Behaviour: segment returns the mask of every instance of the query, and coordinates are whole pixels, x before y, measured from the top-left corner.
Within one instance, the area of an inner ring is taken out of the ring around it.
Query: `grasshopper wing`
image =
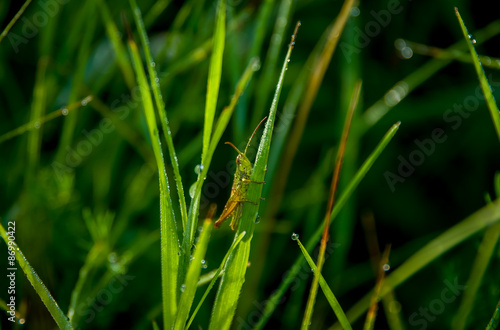
[[[224,221],[229,217],[237,210],[240,203],[240,202],[230,199],[229,199],[226,204],[222,213],[218,220],[214,223],[215,228],[219,228]]]

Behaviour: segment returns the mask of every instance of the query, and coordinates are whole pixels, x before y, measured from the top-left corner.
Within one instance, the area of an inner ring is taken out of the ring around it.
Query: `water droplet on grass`
[[[64,116],[68,115],[68,109],[67,108],[63,108],[61,111],[62,115]]]
[[[40,124],[39,122],[35,122],[34,124],[34,128],[37,129],[39,129],[41,125]]]
[[[186,288],[186,285],[184,284],[182,284],[180,288],[181,292],[184,292]]]
[[[471,34],[468,35],[468,36],[472,43],[475,44],[476,44],[476,40],[474,36]]]
[[[194,198],[196,189],[196,183],[192,184],[189,190],[189,194],[191,198]]]
[[[384,264],[382,267],[383,270],[387,272],[388,271],[390,270],[390,265],[388,264]]]
[[[295,233],[294,232],[291,236],[292,240],[296,241],[299,237],[299,235]]]

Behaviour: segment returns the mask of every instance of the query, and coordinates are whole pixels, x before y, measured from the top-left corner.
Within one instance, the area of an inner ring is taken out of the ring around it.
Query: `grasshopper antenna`
[[[231,146],[240,154],[242,154],[241,151],[239,151],[235,145],[230,142],[226,142],[224,143]]]
[[[267,116],[263,118],[259,124],[258,124],[250,138],[245,149],[245,150],[244,154],[246,155],[247,150],[250,144],[252,139],[256,133],[256,132],[259,127],[267,118]]]

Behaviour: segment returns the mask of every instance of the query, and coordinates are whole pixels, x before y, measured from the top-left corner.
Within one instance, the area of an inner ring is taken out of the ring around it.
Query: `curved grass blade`
[[[135,71],[137,76],[137,83],[140,89],[142,104],[157,165],[159,174],[160,198],[160,217],[161,239],[162,294],[163,309],[164,329],[171,328],[175,321],[175,316],[177,312],[177,276],[179,267],[177,230],[174,213],[171,202],[166,171],[165,168],[154,109],[149,87],[139,53],[137,46],[131,37],[129,43]]]
[[[19,19],[31,2],[33,0],[26,0],[25,2],[18,12],[17,12],[13,18],[4,29],[0,35],[0,43],[1,43],[3,39],[7,36],[10,30],[13,26]]]
[[[479,231],[484,229],[500,220],[500,199],[498,199],[485,206],[443,233],[423,247],[409,258],[400,266],[391,273],[386,279],[380,294],[380,298],[384,296],[391,290],[395,288],[436,259],[454,247]],[[367,294],[347,312],[348,319],[352,322],[356,320],[368,309],[372,291]]]
[[[258,210],[258,205],[249,204],[245,206],[239,226],[237,230],[237,235],[244,231],[248,234],[242,242],[233,252],[229,258],[225,273],[222,277],[212,313],[209,329],[228,329],[230,327],[240,294],[241,288],[244,282],[255,223]],[[252,181],[257,181],[262,182],[264,179],[271,141],[273,128],[276,115],[278,102],[285,74],[287,67],[295,41],[295,38],[300,22],[298,22],[295,28],[282,69],[274,97],[258,150],[251,178]],[[262,185],[250,185],[248,189],[247,198],[258,203],[260,199],[262,191]]]
[[[243,238],[247,232],[243,232],[236,237],[226,254],[218,269],[216,271],[211,280],[209,285],[197,306],[190,318],[188,323],[185,329],[189,329],[196,315],[215,283],[221,273],[226,266],[226,263],[229,257],[232,253],[235,248],[236,248]]]
[[[333,221],[373,164],[384,149],[394,136],[400,126],[399,122],[392,126],[374,150],[360,168],[346,189],[340,197],[332,212],[330,219],[330,223]],[[270,297],[263,311],[263,315],[255,327],[255,329],[262,329],[265,325],[267,321],[278,305],[282,297],[297,275],[300,272],[302,264],[302,260],[299,256],[294,263],[276,291]],[[307,251],[311,251],[319,241],[321,237],[323,229],[320,226],[306,244]]]
[[[182,285],[183,291],[180,297],[179,306],[174,328],[179,330],[184,329],[186,324],[195,295],[199,278],[201,273],[202,265],[202,261],[205,257],[206,252],[213,226],[212,218],[215,212],[215,207],[211,207],[208,213],[202,228],[202,231],[200,235],[186,275],[185,283]]]
[[[497,328],[500,323],[500,300],[497,305],[493,315],[491,319],[486,327],[486,330],[493,330],[497,329]]]
[[[148,71],[151,84],[156,105],[161,119],[161,123],[167,146],[173,170],[178,193],[183,229],[186,229],[187,217],[187,210],[185,196],[180,173],[179,166],[172,138],[164,102],[161,94],[159,81],[156,69],[155,68],[156,65],[152,57],[149,45],[149,41],[142,18],[140,10],[135,0],[130,0],[130,2],[139,34],[146,58]]]
[[[28,131],[40,128],[45,122],[49,121],[58,117],[62,115],[65,116],[70,112],[82,106],[86,106],[92,100],[93,96],[88,96],[80,101],[76,102],[64,107],[54,111],[42,117],[38,120],[29,122],[15,129],[0,136],[0,144],[12,138],[22,134]]]
[[[318,274],[319,283],[331,307],[338,319],[344,329],[352,329],[350,324],[338,301],[328,285],[304,246],[302,244],[298,238],[298,235],[291,239],[296,240],[303,254],[303,255],[315,274]]]
[[[52,296],[49,291],[25,257],[17,245],[14,240],[9,239],[9,235],[0,223],[0,235],[5,242],[9,247],[12,246],[16,258],[19,264],[29,281],[57,324],[62,329],[73,329],[71,324]]]
[[[492,93],[491,87],[488,82],[486,75],[480,61],[477,53],[473,44],[477,41],[469,34],[457,8],[455,6],[455,12],[457,17],[460,24],[461,29],[469,49],[473,62],[477,74],[480,82],[481,88],[485,97],[487,105],[491,115],[497,135],[500,141],[500,113],[498,108],[494,97]]]

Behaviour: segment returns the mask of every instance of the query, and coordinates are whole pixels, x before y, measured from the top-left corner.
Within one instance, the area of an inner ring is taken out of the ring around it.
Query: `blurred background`
[[[285,141],[279,149],[272,145],[270,158],[274,161],[268,172],[246,280],[235,317],[235,328],[252,328],[261,315],[264,304],[301,252],[290,237],[296,232],[305,242],[322,223],[337,149],[344,120],[356,80],[363,80],[362,93],[350,133],[337,196],[341,195],[359,167],[393,124],[401,120],[401,127],[333,223],[323,274],[346,311],[376,284],[367,239],[377,237],[380,251],[391,243],[390,272],[428,242],[486,204],[488,196],[495,200],[494,177],[500,163],[498,140],[472,63],[451,58],[452,54],[422,45],[444,49],[464,39],[453,8],[459,9],[480,55],[491,56],[485,70],[497,99],[500,85],[499,23],[497,13],[486,4],[469,1],[366,1],[355,4],[309,114],[304,118],[289,110],[304,96],[293,92],[297,85],[309,86],[315,47],[323,46],[325,32],[338,14],[343,3],[326,1],[257,1],[229,0],[223,70],[217,112],[227,105],[250,59],[258,55],[261,65],[244,92],[221,142],[230,141],[242,149],[259,120],[267,114],[295,21],[302,23],[284,82],[274,131]],[[116,24],[117,39],[126,47],[125,17],[138,41],[128,1],[105,1],[34,0],[0,44],[0,136],[30,121],[34,129],[0,143],[0,216],[4,228],[8,221],[16,221],[16,241],[65,313],[83,264],[94,264],[77,312],[81,329],[151,329],[151,320],[161,320],[161,304],[158,182],[146,126],[128,56],[117,57],[110,36],[109,22]],[[189,187],[196,181],[200,155],[208,68],[216,7],[216,1],[144,1],[139,3],[148,32],[189,204]],[[394,307],[407,329],[448,329],[460,305],[460,296],[422,324],[410,317],[440,297],[448,282],[465,285],[482,238],[482,232],[457,246],[397,288]],[[236,153],[222,142],[216,151],[203,191],[201,216],[207,212],[209,203],[216,203],[220,213],[229,195]],[[295,329],[301,323],[312,275],[306,266],[267,323],[267,329]],[[497,248],[487,269],[468,320],[470,328],[485,327],[500,297],[499,269],[500,252]],[[54,329],[55,323],[20,270],[17,275],[17,307],[26,320],[13,328]],[[213,232],[203,275],[218,267],[234,235],[227,225]],[[323,295],[319,293],[311,329],[326,329],[337,320]],[[0,21],[2,30],[21,8],[22,2],[0,1]],[[283,155],[299,120],[305,127],[293,159],[287,164]],[[214,296],[214,289],[192,325],[207,328]],[[36,119],[67,106],[66,114],[40,124]],[[162,139],[171,188],[175,191],[170,161]],[[379,310],[376,328],[388,328],[385,314]],[[6,280],[1,281],[0,298],[7,302]],[[13,327],[2,315],[1,328]],[[0,259],[7,260],[6,248],[2,245]],[[94,100],[80,102],[91,94]],[[255,148],[248,153],[253,162]]]

